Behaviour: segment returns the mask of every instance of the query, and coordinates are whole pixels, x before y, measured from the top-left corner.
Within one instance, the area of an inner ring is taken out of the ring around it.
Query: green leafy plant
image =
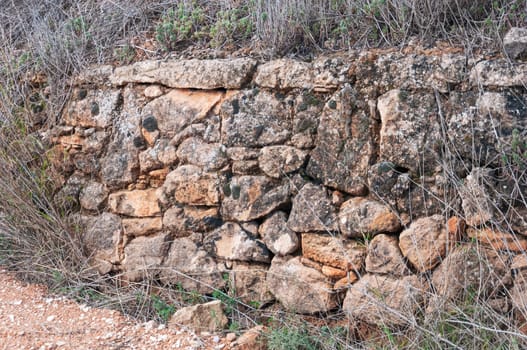
[[[152,302],[152,306],[157,315],[162,321],[166,323],[174,313],[176,309],[173,305],[169,304],[162,299],[158,296],[156,295],[152,295],[151,298]]]
[[[173,50],[178,44],[185,41],[194,40],[198,41],[203,37],[207,27],[207,21],[204,11],[201,7],[196,5],[188,6],[180,3],[176,9],[169,9],[162,17],[161,21],[156,27],[156,39],[162,46],[167,51]]]

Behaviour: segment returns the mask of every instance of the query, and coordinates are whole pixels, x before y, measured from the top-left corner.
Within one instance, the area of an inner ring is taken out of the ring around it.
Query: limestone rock
[[[488,227],[484,227],[479,229],[475,228],[467,228],[467,234],[469,238],[475,239],[485,245],[491,246],[493,249],[503,251],[520,253],[527,250],[527,238],[513,234]]]
[[[437,115],[437,106],[433,95],[426,93],[417,93],[396,89],[388,92],[380,97],[377,104],[381,120],[380,143],[380,159],[394,164],[409,170],[413,174],[424,174],[433,172],[440,158],[440,151],[438,147],[442,142],[440,126]]]
[[[268,265],[250,264],[238,262],[234,262],[233,267],[230,273],[232,282],[236,293],[236,298],[240,299],[241,301],[254,307],[259,308],[275,300],[267,285],[266,276]]]
[[[409,275],[410,271],[406,265],[398,244],[398,240],[397,237],[382,234],[375,236],[368,245],[367,254],[365,262],[366,266],[366,271],[371,273],[386,274],[394,276],[400,276]]]
[[[470,73],[470,82],[473,87],[486,87],[490,86],[497,87],[506,87],[523,86],[527,80],[527,64],[523,63],[518,64],[514,64],[505,59],[496,59],[494,60],[482,61],[476,64],[472,69]]]
[[[430,302],[427,312],[432,312],[441,307],[441,302],[450,301],[462,300],[466,297],[475,298],[479,299],[497,295],[504,286],[506,279],[510,278],[505,256],[500,256],[496,251],[471,244],[465,244],[455,247],[438,267],[434,271],[432,277],[432,282],[436,292]]]
[[[160,96],[164,93],[162,87],[158,85],[149,85],[144,89],[144,93],[145,97],[151,98],[155,98]]]
[[[324,187],[315,185],[310,183],[306,183],[294,198],[291,212],[288,221],[288,227],[295,232],[321,231],[323,232],[338,230],[336,211],[329,198]]]
[[[159,271],[162,262],[168,250],[170,236],[164,233],[152,236],[140,236],[130,241],[124,248],[124,258],[122,262],[122,266],[124,271],[124,277],[130,281],[139,281],[143,279],[157,275]]]
[[[299,245],[297,234],[287,227],[287,218],[285,213],[281,211],[277,211],[270,215],[260,226],[258,230],[263,241],[268,248],[275,254],[282,255],[282,256],[294,253],[297,249]]]
[[[188,60],[151,60],[138,62],[128,66],[118,67],[109,78],[111,83],[115,85],[123,85],[127,83],[155,83],[174,88],[205,89],[239,89],[250,80],[256,65],[256,61],[249,58],[239,58],[235,59],[225,59],[203,60],[194,59]]]
[[[289,109],[284,99],[265,91],[259,91],[255,89],[242,91],[226,99],[222,104],[220,114],[222,119],[221,138],[221,143],[229,147],[259,147],[276,144],[282,144],[291,137],[291,123]]]
[[[275,257],[267,274],[267,281],[269,288],[273,294],[287,310],[305,314],[329,311],[337,307],[336,294],[333,290],[333,285],[329,279],[320,272],[312,268],[304,266],[300,261],[300,257],[288,258]]]
[[[271,259],[271,254],[262,242],[258,241],[236,223],[231,222],[227,222],[219,228],[206,235],[204,239],[204,246],[214,255],[221,258],[229,260],[249,261],[269,263]]]
[[[233,160],[231,170],[232,168],[232,173],[235,175],[256,175],[260,173],[260,169],[258,160],[241,160],[239,161],[234,161]]]
[[[177,311],[169,320],[168,325],[174,327],[188,326],[196,330],[214,332],[223,330],[228,325],[228,320],[223,311],[220,300],[214,300],[204,304],[199,304],[182,308]]]
[[[82,71],[76,76],[74,78],[74,84],[77,86],[94,84],[101,85],[107,84],[108,78],[112,73],[115,68],[111,65],[98,65],[96,66],[91,66],[86,69]]]
[[[375,89],[381,93],[391,89],[398,88],[409,90],[437,90],[443,93],[448,93],[453,87],[462,83],[466,78],[467,65],[465,55],[461,53],[445,53],[441,55],[411,54],[396,52],[370,57],[371,53],[365,51],[351,66],[350,73],[355,80],[358,88],[367,90]]]
[[[338,214],[339,218],[339,227],[342,234],[348,237],[362,237],[366,235],[373,236],[380,233],[395,233],[399,231],[401,227],[399,219],[395,213],[388,207],[378,202],[364,198],[357,197],[349,200],[343,203]]]
[[[163,216],[163,226],[170,231],[177,237],[181,237],[189,235],[194,232],[206,232],[219,227],[222,223],[222,219],[219,214],[219,209],[216,207],[200,207],[176,205],[167,209]]]
[[[260,169],[267,175],[274,178],[279,178],[297,170],[303,165],[307,156],[307,152],[288,146],[269,146],[262,148],[258,160]]]
[[[346,295],[343,306],[344,311],[351,320],[360,320],[373,325],[386,325],[390,327],[404,326],[415,322],[417,312],[422,306],[424,302],[426,289],[424,283],[417,277],[413,275],[395,279],[395,278],[370,274],[366,274],[357,282],[351,286]]]
[[[161,210],[157,198],[156,189],[149,189],[145,190],[123,191],[112,193],[107,200],[111,211],[115,213],[135,217],[147,217],[160,215]]]
[[[302,236],[302,256],[317,262],[346,271],[352,270],[359,271],[362,269],[366,255],[366,248],[355,241],[347,240],[333,236],[324,234],[304,233]]]
[[[311,64],[292,59],[284,58],[268,62],[258,66],[257,72],[254,80],[256,84],[262,87],[282,90],[296,88],[311,89],[313,85],[313,73]]]
[[[223,186],[224,197],[221,209],[222,216],[227,220],[240,221],[240,222],[249,221],[265,216],[277,208],[289,202],[289,189],[287,185],[276,183],[264,176],[233,176],[229,183]]]
[[[136,180],[139,172],[139,166],[138,155],[139,151],[143,146],[143,139],[138,136],[140,120],[140,111],[144,103],[144,98],[131,88],[125,88],[123,94],[123,104],[121,112],[113,121],[113,136],[108,145],[106,151],[106,155],[101,160],[101,176],[102,182],[112,189],[117,188],[122,188]]]
[[[219,169],[225,166],[228,161],[226,154],[226,150],[224,146],[220,144],[208,144],[197,138],[189,138],[182,142],[178,148],[177,155],[182,162],[196,165],[202,167],[206,171],[210,171]]]
[[[258,158],[260,154],[260,150],[255,148],[243,147],[229,147],[226,152],[229,159],[235,161],[237,161],[254,160]]]
[[[213,288],[222,289],[225,285],[225,281],[221,276],[225,272],[225,268],[214,260],[204,249],[200,247],[189,237],[175,238],[171,245],[167,256],[163,263],[160,278],[163,283],[168,284],[180,284],[186,291],[196,291],[203,294],[210,293]]]
[[[307,91],[296,97],[294,107],[295,112],[293,118],[293,135],[291,138],[291,144],[298,149],[312,149],[316,144],[316,137],[320,116],[324,107],[325,96],[317,95],[310,91]]]
[[[87,128],[92,128],[104,129],[110,126],[117,113],[117,108],[120,102],[121,94],[119,90],[112,90],[108,91],[100,90],[87,90],[81,89],[76,91],[76,95],[66,108],[66,111],[63,115],[63,120],[66,125],[86,127]]]
[[[152,234],[161,231],[163,227],[161,217],[154,217],[152,218],[126,218],[122,219],[122,223],[124,231],[127,236],[143,236]]]
[[[147,149],[139,154],[140,167],[142,172],[148,172],[154,169],[158,169],[167,166],[171,166],[177,161],[178,157],[176,153],[176,148],[171,145],[168,140],[164,139],[160,139],[155,142],[153,147]]]
[[[167,176],[164,184],[160,190],[161,200],[170,202],[172,199],[181,204],[213,206],[218,204],[220,199],[219,186],[220,188],[220,179],[217,173],[210,173],[204,172],[201,168],[194,165],[183,165],[170,172]]]
[[[240,336],[236,341],[231,344],[233,350],[267,350],[268,348],[266,344],[266,336],[264,332],[264,328],[261,324],[250,329]]]
[[[89,210],[99,210],[107,198],[108,196],[108,191],[104,185],[100,183],[96,182],[91,182],[84,186],[80,193],[79,198],[80,203],[83,208]]]
[[[361,105],[350,86],[345,86],[342,90],[335,93],[325,105],[318,127],[316,147],[311,153],[306,172],[312,177],[321,180],[325,185],[351,194],[356,196],[365,194],[366,190],[365,186],[368,168],[375,152],[374,142],[375,122],[364,110]]]
[[[460,196],[462,199],[462,205],[465,215],[466,221],[469,226],[480,226],[493,218],[495,208],[495,204],[491,199],[488,180],[490,169],[480,168],[474,168],[466,178],[459,192]]]
[[[454,243],[448,237],[444,219],[440,214],[416,220],[410,224],[409,228],[405,230],[400,234],[399,241],[399,246],[403,254],[412,264],[418,271],[423,272],[433,269],[442,259],[445,255],[449,246]]]
[[[123,239],[123,229],[121,223],[121,219],[116,215],[109,213],[104,213],[99,216],[89,220],[83,239],[83,243],[91,259],[92,263],[102,275],[109,272],[113,269],[113,265],[119,262],[120,258],[119,253],[119,249]]]
[[[173,90],[170,92],[148,103],[144,108],[142,112],[143,120],[147,119],[155,121],[158,130],[160,131],[161,137],[167,138],[171,138],[188,126],[204,119],[214,106],[221,100],[223,93],[218,91]]]

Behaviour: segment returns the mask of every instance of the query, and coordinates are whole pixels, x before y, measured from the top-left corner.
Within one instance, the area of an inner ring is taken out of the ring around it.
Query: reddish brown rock
[[[348,271],[347,276],[340,279],[336,282],[335,283],[333,288],[338,291],[339,290],[348,289],[351,285],[359,280],[357,274],[351,271]]]
[[[307,183],[300,190],[293,200],[293,206],[288,221],[288,228],[296,232],[320,231],[325,232],[336,231],[338,228],[336,211],[324,187],[315,185],[311,183]]]
[[[448,246],[454,243],[449,241],[445,224],[445,219],[440,215],[434,215],[434,216],[422,218],[412,222],[408,229],[404,230],[400,235],[399,240],[399,246],[403,254],[412,264],[418,271],[423,272],[427,271],[437,266],[446,253]]]
[[[219,190],[220,184],[220,179],[217,173],[209,173],[205,172],[199,167],[192,165],[184,165],[177,168],[168,174],[164,184],[160,189],[160,200],[164,203],[169,203],[172,201],[183,204],[196,205],[213,206],[219,204],[220,194]]]
[[[126,218],[122,220],[124,232],[127,236],[140,236],[149,235],[153,233],[158,232],[162,230],[162,217],[154,217],[152,218]]]
[[[453,242],[457,242],[461,241],[466,232],[466,224],[465,219],[454,216],[447,221],[447,231],[449,239]]]
[[[231,344],[233,350],[267,350],[267,340],[264,327],[261,324],[250,329],[240,336],[236,341]]]
[[[483,244],[488,245],[497,250],[507,251],[519,253],[527,251],[527,239],[521,236],[501,231],[497,229],[489,228],[485,227],[480,229],[472,228],[467,229],[467,233],[468,237],[477,240]]]
[[[360,271],[363,266],[366,254],[366,248],[360,245],[356,242],[329,235],[309,233],[304,233],[302,236],[302,255],[305,257],[328,266],[344,270],[346,271],[351,270]]]
[[[376,201],[370,200],[365,198],[357,197],[349,200],[343,203],[338,214],[339,218],[339,226],[341,233],[348,237],[356,237],[360,238],[366,236],[373,236],[380,233],[395,233],[399,231],[401,227],[400,221],[397,215],[388,207]]]
[[[126,191],[117,192],[110,194],[108,201],[109,207],[112,212],[128,216],[137,217],[147,217],[160,215],[161,210],[157,198],[156,189],[150,189],[146,190]]]
[[[327,312],[337,307],[336,294],[333,290],[333,283],[319,271],[305,266],[300,261],[300,257],[290,258],[275,257],[267,274],[267,282],[270,290],[279,302],[288,310],[300,313],[310,314],[320,312]]]
[[[339,280],[344,278],[348,275],[347,274],[346,270],[344,270],[336,268],[330,266],[326,266],[324,265],[321,270],[322,273],[329,278],[333,280]]]

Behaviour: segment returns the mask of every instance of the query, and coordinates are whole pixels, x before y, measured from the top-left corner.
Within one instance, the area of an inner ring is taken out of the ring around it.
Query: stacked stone
[[[503,144],[510,143],[514,128],[525,134],[527,119],[524,91],[527,64],[510,65],[501,60],[468,61],[461,53],[393,53],[357,53],[320,58],[308,63],[285,58],[261,64],[252,59],[148,61],[118,68],[100,67],[80,76],[59,126],[50,132],[56,162],[65,178],[56,200],[77,213],[72,215],[86,227],[83,238],[93,264],[101,274],[113,272],[132,282],[153,277],[168,285],[177,283],[189,290],[210,294],[213,288],[231,288],[243,302],[261,306],[277,300],[286,308],[300,313],[329,312],[341,304],[350,318],[368,322],[401,325],[412,321],[418,309],[434,310],[441,300],[426,300],[431,285],[424,277],[429,274],[437,295],[455,299],[470,285],[477,284],[491,300],[502,298],[497,291],[510,285],[509,255],[527,249],[526,208],[518,204],[511,212],[514,227],[509,231],[492,224],[502,212],[491,191]],[[478,243],[495,249],[481,248]]]

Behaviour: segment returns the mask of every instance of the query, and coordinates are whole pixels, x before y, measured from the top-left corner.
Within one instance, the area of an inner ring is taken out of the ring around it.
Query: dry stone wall
[[[519,260],[513,268],[509,261],[527,249],[525,177],[514,180],[503,178],[504,155],[511,154],[517,135],[525,140],[527,116],[525,85],[527,64],[515,64],[499,59],[470,59],[459,53],[405,53],[378,51],[318,58],[311,62],[283,59],[262,63],[250,58],[223,60],[169,60],[140,62],[123,67],[100,66],[76,77],[73,93],[58,125],[46,134],[53,147],[50,152],[63,181],[54,199],[85,227],[83,239],[92,264],[102,274],[117,273],[130,282],[152,277],[166,284],[210,294],[213,288],[231,288],[242,302],[260,306],[275,302],[298,313],[328,312],[342,306],[349,316],[368,322],[400,325],[413,319],[415,311],[427,305],[431,311],[441,298],[457,298],[472,285],[484,286],[484,296],[493,300],[503,298],[503,290],[512,286],[511,269],[522,270],[527,265]],[[491,273],[481,274],[482,255],[495,262]],[[522,295],[523,284],[517,283],[513,295]],[[437,292],[434,301],[427,300],[432,287]]]

